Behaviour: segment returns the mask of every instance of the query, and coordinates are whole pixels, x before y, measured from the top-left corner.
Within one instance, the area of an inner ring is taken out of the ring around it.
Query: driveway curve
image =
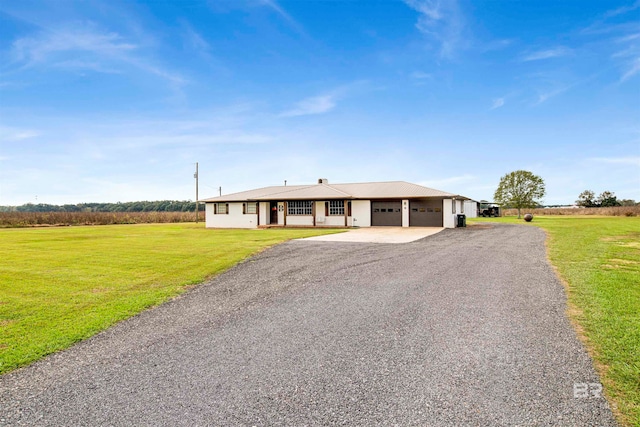
[[[0,425],[74,425],[153,426],[258,425],[585,426],[615,426],[607,401],[596,393],[599,381],[589,358],[566,317],[565,293],[546,260],[543,231],[531,226],[495,225],[448,230],[415,242],[403,244],[371,244],[293,241],[271,248],[175,300],[130,319],[66,351],[50,356],[28,367],[0,377]]]

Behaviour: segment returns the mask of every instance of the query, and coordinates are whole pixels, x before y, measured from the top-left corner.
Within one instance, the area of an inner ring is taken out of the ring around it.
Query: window
[[[256,214],[257,212],[257,203],[243,203],[243,214]]]
[[[461,202],[461,214],[464,214],[464,208],[465,202],[463,199]]]
[[[332,200],[330,201],[329,202],[329,215],[341,215],[343,216],[345,212],[344,209],[344,201],[342,200]]]
[[[288,201],[287,204],[287,215],[312,215],[312,201]]]
[[[228,214],[228,204],[226,203],[215,203],[214,206],[214,214]]]
[[[455,214],[456,214],[456,201],[454,198],[452,201],[452,213]]]

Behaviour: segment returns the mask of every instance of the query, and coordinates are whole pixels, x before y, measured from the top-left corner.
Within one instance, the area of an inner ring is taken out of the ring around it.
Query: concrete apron
[[[384,227],[369,227],[352,229],[346,232],[334,234],[298,239],[296,240],[305,241],[343,242],[378,243],[408,243],[437,233],[445,229],[440,227],[394,227],[386,226]]]

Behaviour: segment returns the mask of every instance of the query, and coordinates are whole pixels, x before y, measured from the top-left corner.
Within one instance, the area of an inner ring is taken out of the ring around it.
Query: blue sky
[[[546,204],[572,203],[582,190],[613,191],[618,197],[640,200],[640,1],[562,1],[292,0],[128,1],[0,0],[0,204],[105,202],[170,199],[194,199],[194,163],[200,162],[200,198],[238,191],[270,185],[314,183],[320,176],[338,182],[405,180],[478,199],[491,199],[502,174],[525,168],[546,179]]]

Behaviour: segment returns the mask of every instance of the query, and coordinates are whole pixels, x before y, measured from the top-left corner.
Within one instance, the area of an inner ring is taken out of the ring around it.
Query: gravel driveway
[[[171,302],[126,321],[69,350],[47,358],[27,368],[0,377],[0,425],[158,425],[281,425],[562,426],[615,426],[608,404],[597,392],[599,382],[589,358],[565,316],[565,292],[545,260],[544,233],[536,227],[497,225],[486,228],[448,229],[436,235],[408,244],[371,244],[293,241],[270,249]]]

